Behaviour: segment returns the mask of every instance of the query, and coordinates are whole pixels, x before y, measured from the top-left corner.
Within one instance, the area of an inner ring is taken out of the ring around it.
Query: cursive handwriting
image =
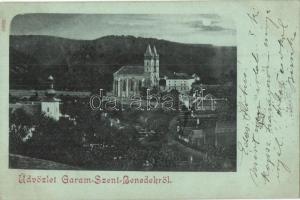
[[[242,78],[238,86],[239,90],[238,111],[241,117],[242,133],[238,140],[238,150],[241,156],[241,164],[246,156],[250,178],[256,186],[267,185],[275,181],[280,182],[281,178],[292,172],[286,159],[287,155],[285,142],[288,136],[284,134],[289,122],[293,121],[295,101],[292,101],[298,98],[295,95],[295,45],[297,34],[293,27],[288,24],[289,21],[283,19],[272,13],[272,10],[260,10],[253,8],[247,14],[250,23],[248,34],[250,52],[249,57],[251,68],[251,74],[246,68],[242,73]],[[249,87],[252,82],[255,84],[253,88]]]

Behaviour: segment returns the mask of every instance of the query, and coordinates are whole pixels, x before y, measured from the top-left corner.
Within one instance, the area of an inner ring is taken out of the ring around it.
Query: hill
[[[208,84],[223,83],[236,78],[236,47],[226,47],[198,44],[185,44],[151,38],[144,38],[129,36],[107,36],[94,40],[74,40],[63,38],[48,36],[33,35],[31,36],[10,36],[10,89],[44,89],[44,82],[49,74],[53,74],[56,80],[56,88],[63,90],[97,90],[100,88],[111,89],[112,85],[112,74],[123,65],[134,64],[143,65],[143,54],[146,48],[147,44],[155,45],[160,55],[160,67],[161,75],[176,72],[185,72],[190,74],[197,73],[201,78],[203,82]]]
[[[74,170],[79,169],[81,168],[70,166],[65,164],[59,163],[52,161],[34,158],[26,156],[13,154],[9,154],[9,167],[15,169],[42,169],[61,170]]]

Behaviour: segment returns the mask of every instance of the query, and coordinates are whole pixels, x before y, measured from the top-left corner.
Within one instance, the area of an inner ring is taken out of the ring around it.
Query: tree
[[[155,85],[150,91],[150,94],[153,95],[154,95],[158,94],[159,90]]]
[[[145,87],[141,87],[140,90],[140,95],[141,97],[146,98],[147,94],[147,88]]]
[[[179,108],[179,94],[180,94],[176,89],[172,89],[169,93],[171,96],[173,100],[174,106],[176,110]]]
[[[11,112],[10,115],[10,124],[15,123],[13,124],[20,125],[32,125],[33,123],[33,116],[29,114],[22,108],[17,108],[16,110]]]

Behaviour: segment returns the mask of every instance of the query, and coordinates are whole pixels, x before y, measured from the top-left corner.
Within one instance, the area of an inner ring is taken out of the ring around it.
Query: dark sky
[[[13,20],[11,26],[11,35],[47,35],[56,36],[74,39],[94,39],[108,35],[130,35],[144,37],[150,37],[185,43],[189,43],[223,45],[229,46],[236,45],[236,30],[233,21],[227,17],[214,14],[199,14],[183,15],[165,14],[161,15],[129,14],[27,14],[16,16]]]

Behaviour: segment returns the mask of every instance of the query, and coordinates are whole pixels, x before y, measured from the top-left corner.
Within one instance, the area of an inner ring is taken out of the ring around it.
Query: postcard
[[[216,198],[299,198],[299,67],[300,1],[240,1],[130,2],[47,2],[0,3],[0,86],[1,90],[0,151],[0,200],[17,199],[31,200],[36,199],[189,199]]]

